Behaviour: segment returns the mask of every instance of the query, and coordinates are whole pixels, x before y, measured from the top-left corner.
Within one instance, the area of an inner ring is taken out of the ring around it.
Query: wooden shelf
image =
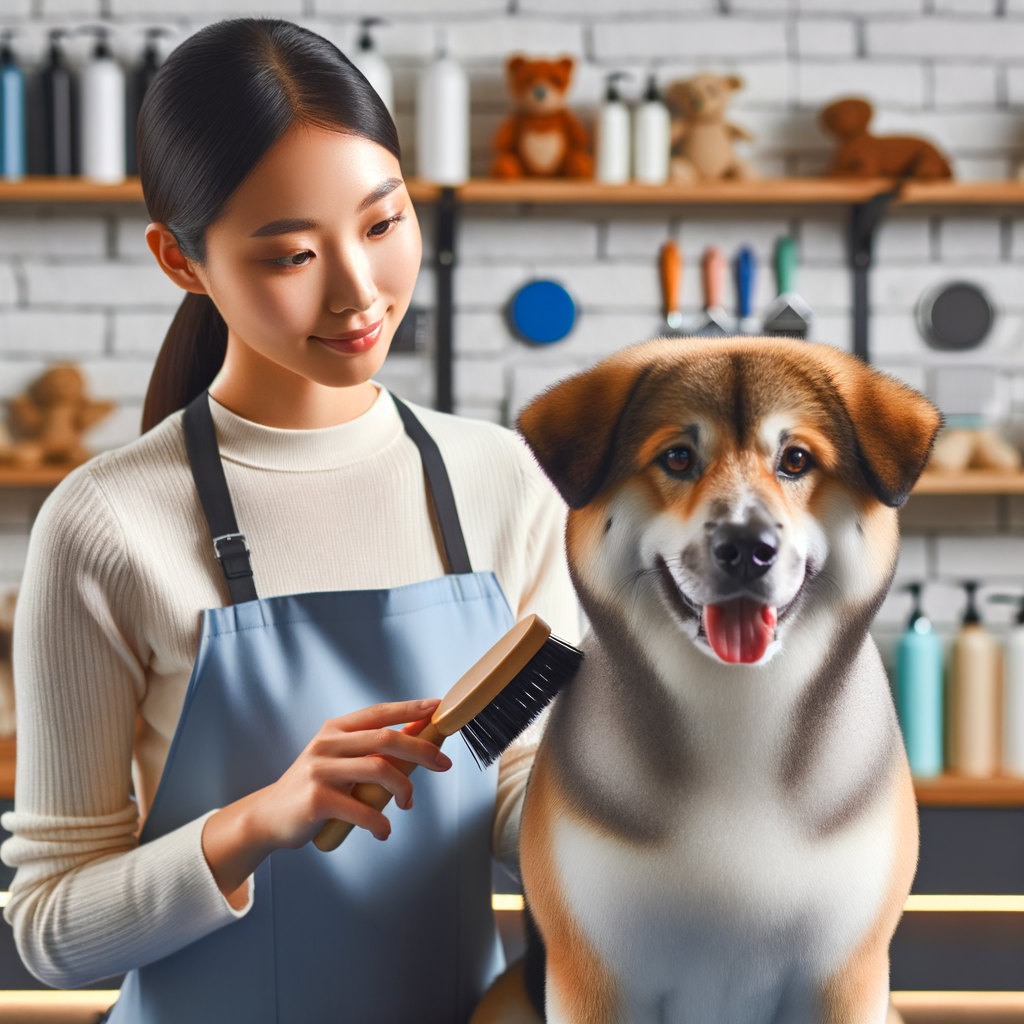
[[[6,466],[0,466],[0,487],[53,487],[62,481],[75,467],[59,466],[48,466],[36,469],[22,469]]]
[[[1014,472],[999,472],[984,470],[969,470],[962,473],[925,472],[919,479],[913,490],[914,495],[972,495],[995,494],[1024,494],[1024,471]]]
[[[15,739],[0,739],[0,799],[13,799],[14,793],[16,746]]]
[[[1002,777],[987,779],[970,779],[953,775],[945,775],[932,779],[914,779],[918,805],[929,807],[1024,807],[1024,780]]]
[[[652,186],[631,183],[619,186],[562,179],[529,179],[513,181],[476,178],[455,189],[459,201],[468,204],[668,205],[840,205],[859,203],[894,187],[891,179],[806,178],[769,178],[750,181],[722,181]],[[0,181],[0,203],[42,202],[65,203],[141,203],[143,199],[139,178],[130,178],[117,185],[100,185],[80,178],[35,176],[16,182]],[[1024,182],[1006,181],[912,183],[905,186],[899,203],[905,205],[1024,205]],[[417,202],[434,202],[441,187],[413,178],[406,182],[411,196]]]

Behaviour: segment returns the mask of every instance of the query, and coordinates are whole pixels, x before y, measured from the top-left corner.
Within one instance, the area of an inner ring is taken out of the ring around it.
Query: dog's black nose
[[[756,579],[768,571],[777,557],[779,545],[778,535],[773,528],[760,524],[722,524],[715,529],[711,539],[712,554],[721,569],[731,577],[740,581]]]

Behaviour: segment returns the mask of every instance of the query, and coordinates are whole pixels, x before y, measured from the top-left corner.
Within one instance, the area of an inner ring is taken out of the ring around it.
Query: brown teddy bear
[[[59,365],[51,368],[35,381],[26,393],[10,400],[10,416],[12,425],[20,439],[0,452],[5,461],[12,461],[28,469],[47,463],[74,466],[89,460],[91,454],[81,441],[81,434],[109,415],[115,404],[108,401],[93,401],[86,396],[84,380],[80,370],[72,365]]]
[[[831,103],[819,113],[819,122],[824,131],[837,137],[840,143],[834,154],[829,173],[834,176],[912,178],[922,180],[951,179],[952,171],[949,162],[936,147],[923,139],[905,136],[873,136],[867,130],[874,112],[871,104],[862,99],[848,98]]]
[[[566,98],[575,66],[574,58],[566,56],[554,60],[532,59],[515,54],[506,61],[506,82],[517,109],[499,128],[494,139],[495,156],[491,173],[495,178],[549,177],[589,178],[594,175],[589,133],[582,123],[566,106]]]
[[[742,79],[737,75],[722,76],[710,73],[702,73],[690,79],[674,81],[666,89],[666,102],[673,114],[671,176],[674,180],[688,182],[702,179],[753,178],[756,174],[752,167],[733,152],[733,143],[737,140],[750,140],[754,137],[744,129],[725,122],[725,111],[733,92],[743,87]]]

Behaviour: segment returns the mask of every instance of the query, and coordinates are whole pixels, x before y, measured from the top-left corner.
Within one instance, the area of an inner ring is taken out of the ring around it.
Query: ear
[[[725,78],[725,81],[729,88],[734,91],[743,88],[744,83],[742,77],[735,75],[730,75]]]
[[[556,65],[563,80],[567,87],[571,80],[575,66],[575,59],[568,56],[562,56],[557,60]]]
[[[644,377],[649,360],[639,358],[627,350],[602,361],[590,370],[570,377],[551,387],[522,410],[515,424],[545,473],[571,508],[583,508],[599,492],[609,473],[617,429],[629,400]]]
[[[855,431],[862,472],[870,488],[882,503],[891,507],[902,507],[915,483],[927,464],[936,435],[942,424],[942,414],[929,400],[915,390],[888,376],[861,363],[852,356],[846,356],[841,367],[832,367],[832,378]]]
[[[505,67],[506,77],[510,80],[514,81],[519,73],[528,62],[525,56],[521,54],[514,54],[507,59]]]

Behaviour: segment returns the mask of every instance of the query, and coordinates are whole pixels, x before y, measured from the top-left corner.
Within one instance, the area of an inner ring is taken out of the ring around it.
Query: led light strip
[[[915,894],[908,897],[904,906],[904,912],[1024,912],[1024,895],[977,895],[965,894],[945,895]],[[522,895],[497,893],[492,895],[492,909],[496,911],[523,911],[524,900]],[[10,892],[0,890],[0,909],[6,907],[10,898]]]

